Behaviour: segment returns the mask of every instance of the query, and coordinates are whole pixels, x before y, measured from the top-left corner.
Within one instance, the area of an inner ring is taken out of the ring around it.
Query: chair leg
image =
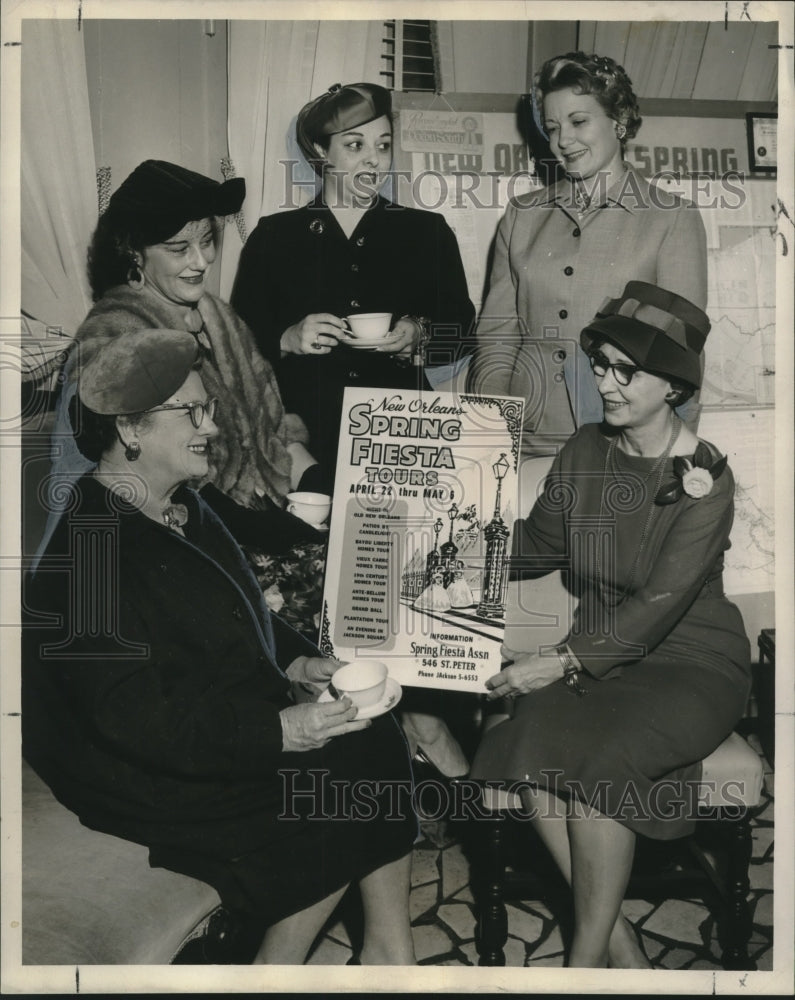
[[[507,913],[504,900],[505,864],[503,852],[503,844],[506,825],[506,818],[504,814],[497,812],[483,821],[485,828],[485,846],[482,870],[483,879],[479,892],[477,946],[479,957],[479,966],[505,966],[504,946],[507,940]]]
[[[752,851],[752,842],[750,817],[747,811],[742,819],[731,824],[731,831],[728,852],[728,862],[727,875],[729,894],[726,923],[725,947],[722,956],[722,963],[725,970],[756,970],[756,964],[749,959],[748,946],[752,930],[752,922],[747,897],[750,890],[749,867]]]

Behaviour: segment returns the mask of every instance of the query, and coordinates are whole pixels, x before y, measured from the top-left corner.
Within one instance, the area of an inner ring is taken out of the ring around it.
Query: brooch
[[[163,522],[168,528],[175,529],[181,527],[188,522],[188,508],[183,504],[171,504],[164,509],[162,513]]]
[[[673,467],[676,479],[661,487],[655,498],[657,503],[663,505],[675,503],[685,494],[694,499],[700,499],[710,493],[716,479],[722,474],[727,464],[727,456],[720,456],[714,460],[709,449],[703,442],[699,442],[692,460],[683,456],[676,456],[673,461]]]
[[[323,223],[320,219],[315,219],[310,222],[309,228],[312,233],[319,235],[323,233],[325,228]]]

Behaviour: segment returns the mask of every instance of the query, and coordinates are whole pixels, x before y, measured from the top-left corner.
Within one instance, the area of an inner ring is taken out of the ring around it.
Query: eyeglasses
[[[612,370],[613,375],[617,383],[623,386],[628,386],[637,372],[646,370],[638,366],[624,362],[610,363],[608,358],[601,351],[595,351],[589,354],[589,359],[592,370],[597,377],[604,377],[608,370]]]
[[[150,413],[169,410],[188,410],[193,425],[196,429],[200,428],[205,415],[209,416],[210,420],[214,420],[217,410],[218,402],[218,398],[212,398],[203,403],[198,401],[184,404],[166,404],[149,410]]]

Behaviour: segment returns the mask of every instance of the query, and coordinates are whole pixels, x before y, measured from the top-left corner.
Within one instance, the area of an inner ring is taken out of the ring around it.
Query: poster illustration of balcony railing
[[[517,474],[523,401],[518,398],[346,388],[330,528],[320,641],[322,652],[348,662],[361,656],[385,661],[390,675],[400,684],[483,692],[486,679],[498,671],[504,631],[510,533],[517,507]]]

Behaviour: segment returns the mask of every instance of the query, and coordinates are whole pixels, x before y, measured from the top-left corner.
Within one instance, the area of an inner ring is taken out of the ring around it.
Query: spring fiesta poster
[[[510,530],[516,513],[517,474],[523,401],[519,398],[348,388],[345,394],[331,521],[320,639],[322,653],[347,661],[363,657],[382,660],[398,684],[483,692],[486,679],[498,672],[504,630]]]

